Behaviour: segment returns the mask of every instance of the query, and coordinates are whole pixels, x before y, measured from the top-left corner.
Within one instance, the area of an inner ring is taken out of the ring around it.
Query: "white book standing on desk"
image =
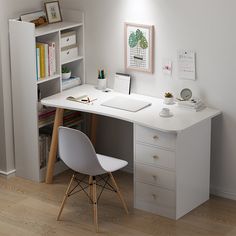
[[[115,75],[114,90],[114,91],[119,92],[125,94],[130,94],[130,81],[131,79],[129,75],[125,74],[118,73]]]

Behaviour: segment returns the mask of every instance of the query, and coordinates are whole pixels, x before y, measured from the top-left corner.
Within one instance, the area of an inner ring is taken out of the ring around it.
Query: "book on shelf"
[[[81,84],[81,79],[78,77],[71,77],[70,79],[62,80],[62,90],[66,90],[67,89],[72,88]]]
[[[51,135],[45,134],[40,134],[39,137],[39,153],[40,169],[44,168],[45,166],[46,168],[47,163],[50,150],[51,140]]]
[[[38,43],[37,42],[36,47],[39,48],[39,52],[40,64],[40,78],[45,78],[45,51],[44,44],[42,43]]]
[[[36,68],[37,80],[39,80],[40,76],[40,53],[39,48],[36,48]]]
[[[51,42],[53,43],[49,43],[48,51],[49,63],[49,76],[51,76],[55,74],[56,74],[56,47],[55,42]]]
[[[36,61],[40,63],[38,63],[37,75],[37,79],[43,79],[52,76],[56,74],[56,46],[55,42],[45,43],[36,42]]]

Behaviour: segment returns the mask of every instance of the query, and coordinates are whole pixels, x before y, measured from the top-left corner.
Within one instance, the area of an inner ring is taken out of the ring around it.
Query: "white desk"
[[[56,114],[51,150],[49,158],[49,164],[47,172],[47,181],[49,184],[52,180],[53,169],[55,160],[55,154],[57,147],[57,128],[62,122],[63,109],[76,110],[115,118],[127,121],[134,124],[134,182],[135,189],[134,194],[134,200],[135,207],[141,209],[161,215],[176,219],[182,216],[209,199],[210,159],[211,133],[211,119],[221,113],[217,110],[207,108],[199,112],[195,112],[181,109],[174,105],[170,106],[171,111],[175,114],[170,118],[163,118],[158,115],[161,109],[166,106],[161,99],[134,94],[121,96],[128,96],[135,99],[145,100],[152,103],[152,105],[135,113],[102,106],[100,104],[120,94],[113,92],[106,93],[95,89],[93,85],[83,85],[78,87],[50,97],[43,99],[41,104],[58,108]],[[91,104],[84,104],[65,100],[69,96],[78,97],[82,95],[87,95],[92,98],[98,99]]]

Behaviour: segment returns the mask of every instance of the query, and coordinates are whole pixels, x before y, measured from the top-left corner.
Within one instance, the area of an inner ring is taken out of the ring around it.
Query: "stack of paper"
[[[192,99],[188,101],[178,101],[178,106],[181,108],[183,108],[195,111],[199,111],[205,108],[206,107],[204,103],[199,99]]]

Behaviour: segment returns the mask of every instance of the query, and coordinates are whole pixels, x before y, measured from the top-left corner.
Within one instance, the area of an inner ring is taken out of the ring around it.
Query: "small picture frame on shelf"
[[[46,25],[48,23],[47,20],[46,13],[43,11],[35,11],[37,12],[33,12],[21,15],[20,18],[21,21],[34,23],[37,28],[37,26]]]
[[[43,3],[45,4],[45,9],[48,21],[49,24],[53,23],[62,22],[62,17],[60,7],[59,1],[50,1],[52,2],[47,2]]]

